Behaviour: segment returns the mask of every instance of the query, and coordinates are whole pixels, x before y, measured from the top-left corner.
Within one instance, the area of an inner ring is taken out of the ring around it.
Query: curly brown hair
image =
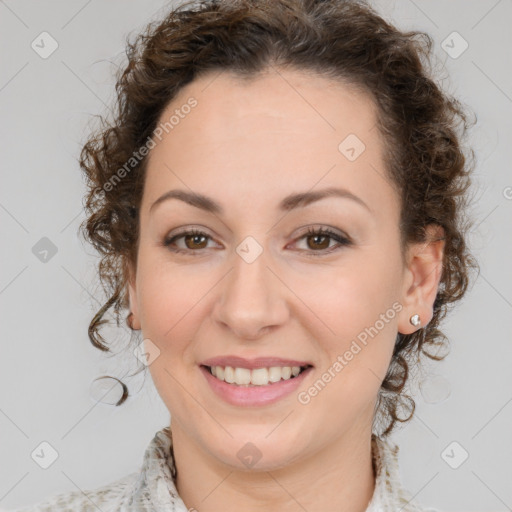
[[[382,18],[364,2],[351,0],[211,0],[199,2],[189,1],[171,10],[163,20],[150,22],[134,41],[126,40],[128,64],[116,74],[117,109],[111,122],[101,117],[101,126],[86,142],[80,154],[80,165],[86,176],[88,191],[84,207],[89,215],[79,228],[102,256],[98,267],[101,283],[109,298],[90,322],[89,336],[93,346],[105,351],[110,351],[99,331],[107,311],[113,307],[118,327],[120,311],[129,307],[127,289],[130,268],[136,268],[139,231],[139,211],[142,195],[147,157],[134,152],[150,140],[162,112],[184,86],[206,72],[228,70],[243,78],[250,79],[272,65],[314,72],[322,76],[352,84],[373,97],[378,107],[378,127],[384,139],[386,169],[401,198],[401,236],[402,252],[410,242],[427,242],[425,227],[432,223],[444,228],[445,247],[440,285],[433,307],[433,318],[426,326],[409,335],[398,334],[390,366],[379,391],[374,426],[384,437],[392,431],[396,423],[409,421],[414,413],[415,401],[403,391],[413,364],[419,364],[421,355],[437,360],[444,359],[448,340],[438,327],[451,305],[462,298],[468,287],[470,269],[478,269],[478,264],[468,250],[465,235],[472,223],[468,218],[470,175],[474,154],[471,149],[464,149],[462,142],[470,125],[468,114],[460,102],[442,91],[431,76],[433,54],[431,36],[419,31],[400,31]]]

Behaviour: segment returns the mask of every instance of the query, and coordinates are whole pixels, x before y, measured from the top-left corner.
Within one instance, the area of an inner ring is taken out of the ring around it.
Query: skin
[[[170,413],[178,477],[177,489],[185,504],[200,511],[274,511],[333,510],[349,512],[364,511],[374,491],[375,476],[371,464],[371,428],[378,390],[389,366],[397,332],[408,334],[417,330],[408,320],[416,312],[424,325],[430,320],[441,273],[443,241],[408,246],[403,260],[400,249],[399,226],[400,201],[398,193],[386,176],[383,160],[384,143],[376,127],[376,108],[371,98],[347,85],[301,71],[272,69],[246,83],[227,72],[206,75],[185,86],[160,117],[165,121],[193,95],[199,104],[151,149],[141,207],[137,268],[130,268],[129,294],[134,326],[161,351],[149,368],[156,387]],[[230,354],[244,357],[273,356],[309,361],[315,366],[298,391],[268,406],[244,407],[229,405],[213,393],[198,366],[206,358]],[[390,310],[395,302],[402,308],[306,406],[298,402],[297,393],[308,389],[348,349],[356,336]],[[344,187],[364,201],[369,210],[348,198],[330,197],[284,213],[277,204],[289,194],[332,187]],[[176,199],[165,201],[149,213],[153,202],[170,189],[184,189],[209,196],[222,206],[224,214],[213,214]],[[355,134],[367,147],[352,163],[337,148],[349,134]],[[162,243],[180,228],[195,228],[207,234],[207,239],[178,238],[173,246],[187,251],[178,254]],[[263,251],[250,265],[235,250],[248,235],[258,241]],[[309,226],[330,228],[353,241],[348,247],[331,238],[319,239],[304,233]],[[236,454],[249,441],[261,452],[261,459],[249,470]],[[431,227],[432,236],[443,234]]]

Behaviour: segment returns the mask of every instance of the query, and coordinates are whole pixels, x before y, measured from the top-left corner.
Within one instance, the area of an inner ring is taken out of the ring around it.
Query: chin
[[[285,432],[272,438],[273,434],[269,434],[275,426],[275,425],[260,429],[258,434],[249,435],[241,429],[240,435],[236,435],[233,431],[234,438],[224,443],[220,454],[215,448],[217,447],[211,447],[212,452],[220,462],[237,470],[256,471],[273,471],[285,467],[298,457],[301,450],[300,443]]]

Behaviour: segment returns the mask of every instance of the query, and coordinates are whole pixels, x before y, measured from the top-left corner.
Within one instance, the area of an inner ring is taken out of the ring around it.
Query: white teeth
[[[229,383],[233,383],[235,379],[234,371],[232,367],[227,366],[224,370],[224,380]]]
[[[287,380],[290,379],[292,372],[292,368],[290,367],[283,367],[281,371],[283,380]]]
[[[235,368],[234,371],[234,382],[237,384],[242,385],[250,384],[251,380],[251,370],[244,368]]]
[[[253,369],[251,372],[251,383],[254,385],[267,385],[268,383],[268,372],[267,368],[260,368],[258,369]]]
[[[282,374],[281,369],[280,367],[272,367],[270,368],[269,369],[269,381],[272,382],[278,382],[281,378]]]
[[[251,385],[262,386],[277,382],[281,380],[289,380],[292,376],[297,378],[302,368],[298,366],[276,367],[251,369],[237,367],[235,368],[228,366],[224,367],[220,366],[214,366],[210,368],[212,375],[221,380],[238,385]]]

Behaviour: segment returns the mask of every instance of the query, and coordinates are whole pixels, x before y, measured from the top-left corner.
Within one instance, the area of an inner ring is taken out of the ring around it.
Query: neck
[[[200,445],[178,424],[173,423],[171,427],[177,476],[176,486],[179,494],[189,510],[195,509],[204,512],[234,512],[239,510],[265,512],[276,511],[291,512],[309,510],[335,510],[341,512],[365,512],[374,492],[375,480],[371,449],[371,428],[362,428],[358,425],[312,455],[298,459],[291,464],[271,471],[258,470],[242,471],[222,463],[201,449]]]

